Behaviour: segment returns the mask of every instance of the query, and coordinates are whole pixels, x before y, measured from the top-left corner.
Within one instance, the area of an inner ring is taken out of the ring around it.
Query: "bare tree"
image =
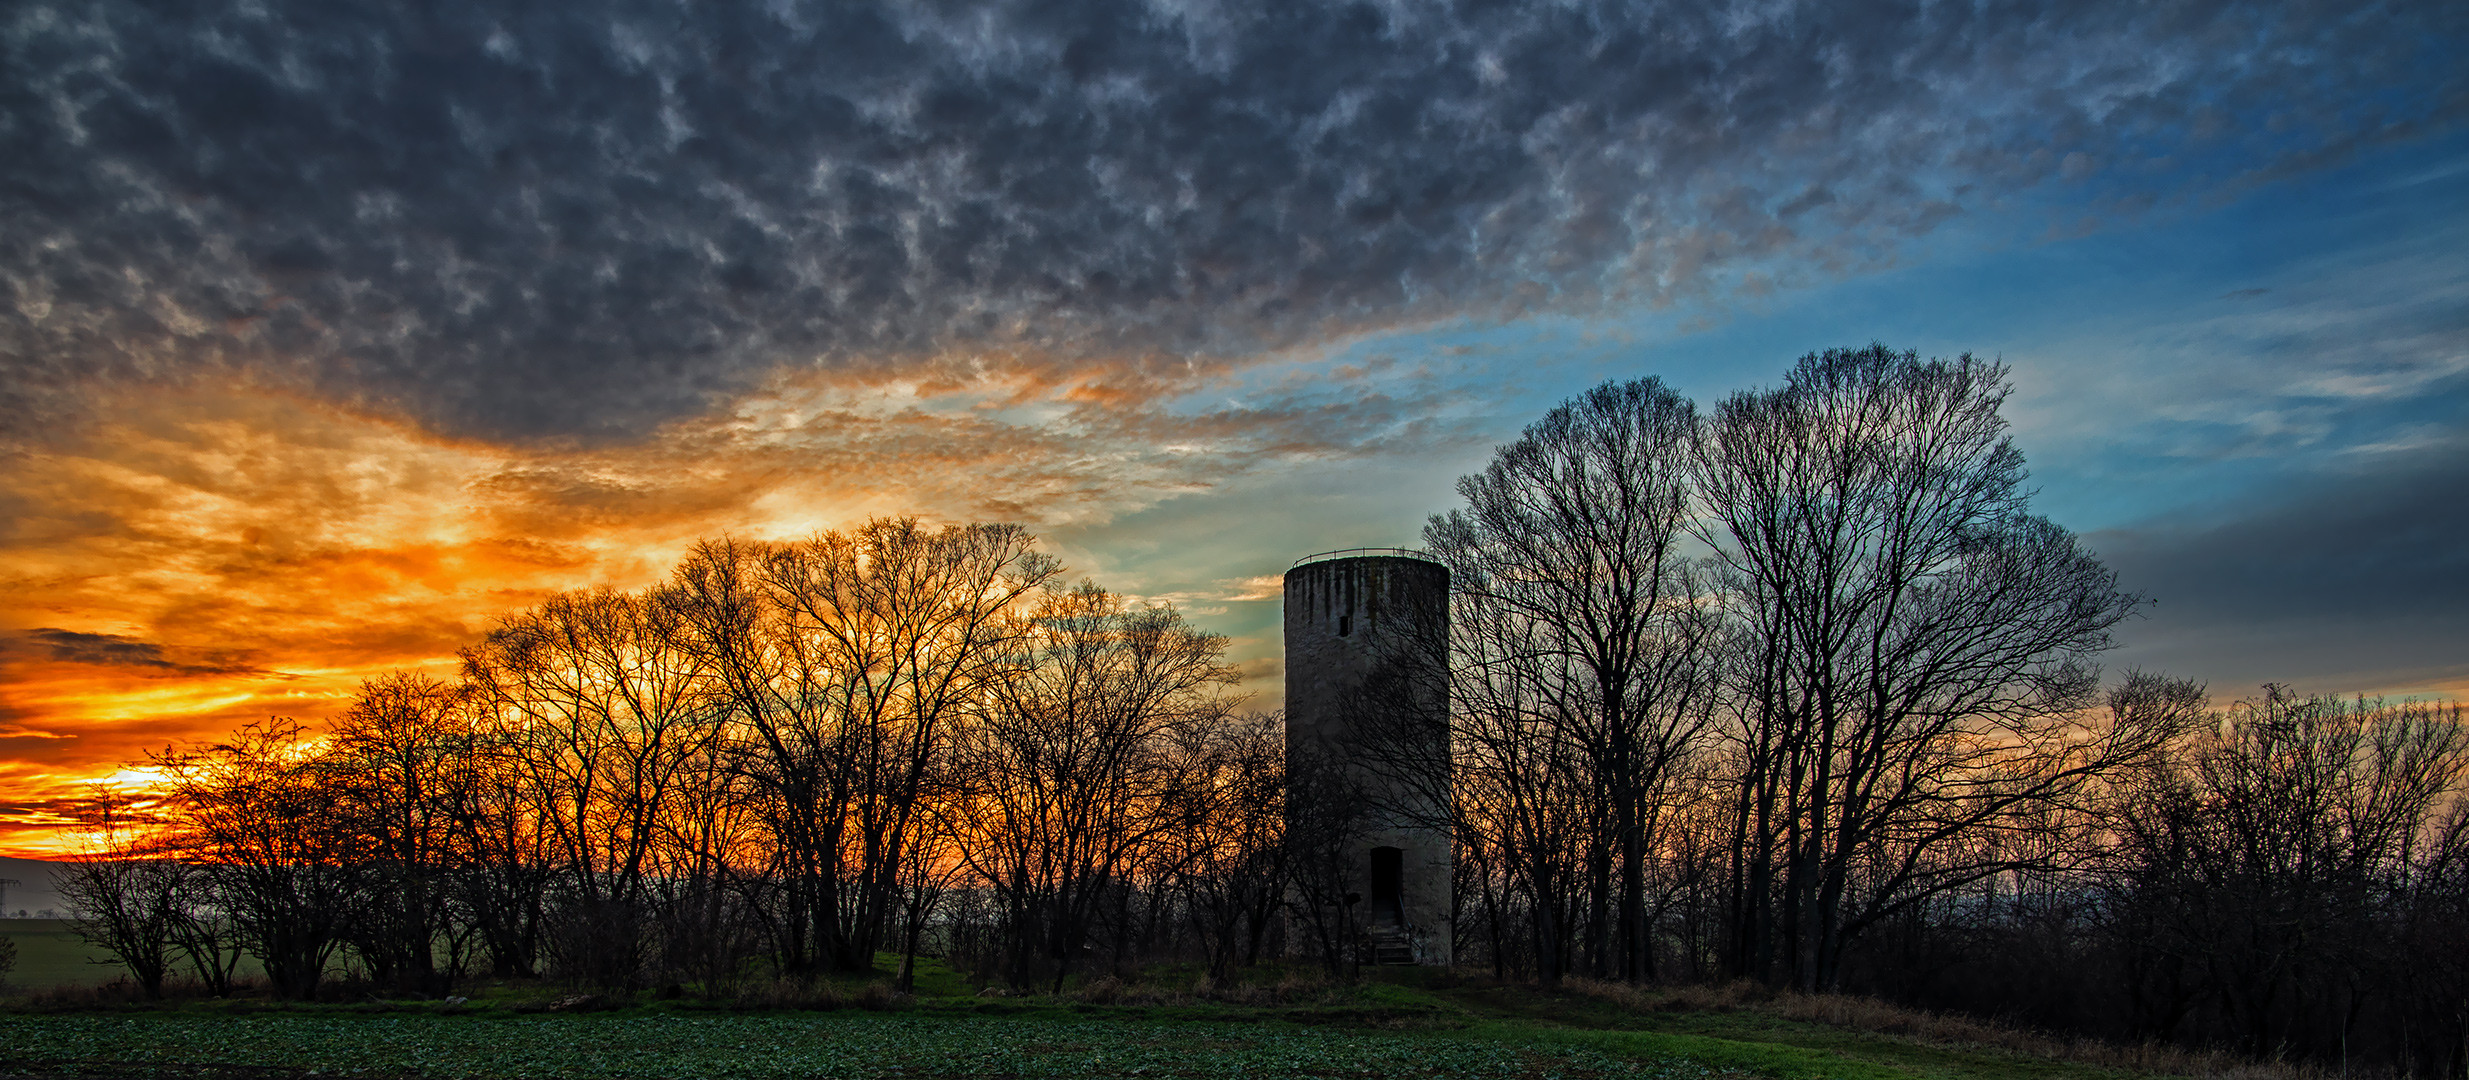
[[[1604,818],[1578,723],[1567,715],[1571,670],[1549,645],[1546,630],[1506,606],[1486,602],[1474,596],[1458,601],[1452,622],[1453,800],[1461,833],[1481,854],[1477,861],[1497,866],[1500,888],[1523,899],[1519,905],[1496,900],[1490,906],[1495,920],[1514,907],[1522,910],[1538,976],[1545,986],[1558,985],[1571,960],[1589,836]],[[1507,948],[1502,927],[1494,926],[1495,951]]]
[[[2004,434],[2005,368],[1966,356],[1947,362],[1876,347],[1806,355],[1776,390],[1738,393],[1719,406],[1698,445],[1696,476],[1707,509],[1702,535],[1718,551],[1741,641],[1734,740],[1742,774],[1734,840],[1742,854],[1734,970],[1761,975],[1779,943],[1804,990],[1832,988],[1846,940],[1904,905],[2012,867],[2013,860],[1975,841],[2149,752],[2171,732],[2132,725],[2085,728],[2078,715],[2098,691],[2092,660],[2138,603],[2066,530],[2027,513],[2022,457]]]
[[[914,990],[917,961],[930,920],[936,918],[959,883],[964,880],[966,867],[958,843],[958,815],[954,800],[968,788],[955,774],[956,761],[946,760],[928,785],[927,811],[903,852],[904,865],[899,873],[898,940],[901,959],[895,982],[902,991]]]
[[[55,876],[62,895],[71,913],[71,927],[89,943],[105,951],[132,975],[147,998],[161,998],[182,914],[182,890],[188,876],[186,867],[168,856],[152,838],[128,826],[124,812],[108,794],[95,798],[94,849],[69,860]]]
[[[1287,872],[1283,822],[1286,779],[1283,722],[1274,714],[1234,718],[1222,725],[1199,726],[1180,733],[1176,750],[1181,772],[1193,781],[1182,786],[1187,798],[1174,839],[1184,850],[1176,861],[1175,879],[1203,948],[1211,977],[1224,979],[1236,965],[1258,963],[1265,940],[1283,906]]]
[[[2459,708],[2297,696],[2275,685],[2259,700],[2242,703],[2124,787],[2113,814],[2113,929],[2128,934],[2140,1024],[2150,1035],[2168,1038],[2199,1004],[2216,1007],[2226,1032],[2256,1055],[2294,1048],[2323,1057],[2346,1055],[2354,1025],[2369,1007],[2404,1007],[2416,993],[2399,991],[2377,966],[2399,955],[2416,878],[2444,875],[2420,853],[2448,853],[2454,837],[2438,813],[2469,773],[2469,730]]]
[[[1190,628],[1172,607],[1127,609],[1119,597],[1086,583],[1075,589],[1050,593],[1033,617],[1034,632],[1018,639],[1017,653],[986,714],[967,728],[961,768],[970,785],[958,802],[966,828],[961,850],[970,867],[1001,898],[1010,932],[1009,978],[1024,987],[1043,977],[1058,989],[1070,972],[1110,891],[1125,885],[1155,839],[1177,822],[1170,812],[1189,778],[1175,769],[1168,743],[1179,729],[1222,722],[1229,710],[1219,690],[1237,677],[1222,661],[1225,638]]]
[[[1006,650],[1020,631],[1015,607],[1060,571],[1016,525],[974,525],[932,529],[912,519],[877,519],[848,532],[826,532],[794,545],[772,546],[723,541],[700,545],[664,593],[685,619],[683,642],[712,666],[739,732],[743,765],[765,787],[788,894],[786,963],[794,970],[820,964],[852,970],[870,969],[903,897],[902,869],[919,830],[929,827],[924,792],[961,716],[981,706],[992,685],[1005,675]]]
[[[451,970],[440,972],[435,962],[435,944],[449,929],[449,902],[456,865],[455,809],[469,801],[463,792],[477,780],[472,774],[474,733],[466,688],[399,671],[364,683],[333,731],[321,755],[343,797],[344,825],[357,833],[369,889],[351,934],[373,980],[417,993],[442,995],[450,989]]]
[[[472,738],[467,745],[465,782],[450,789],[447,810],[456,850],[453,906],[490,959],[492,972],[499,977],[530,977],[538,972],[550,889],[557,875],[558,859],[549,825],[555,816],[537,809],[546,792],[528,781],[524,765],[525,723],[520,710],[475,709]],[[465,685],[476,699],[481,688]]]
[[[760,854],[770,839],[761,822],[760,787],[737,766],[734,750],[722,739],[701,742],[676,773],[676,786],[654,848],[652,891],[659,929],[661,978],[695,982],[705,997],[722,997],[740,978],[747,960],[761,952],[764,942],[760,900],[770,891],[760,877],[770,864]]]
[[[697,652],[680,647],[679,613],[660,597],[603,590],[567,594],[505,621],[482,645],[463,653],[465,674],[487,706],[512,719],[514,762],[531,794],[527,806],[558,857],[561,931],[548,938],[565,971],[599,985],[625,985],[644,969],[651,884],[663,828],[686,771],[721,728],[710,670]]]
[[[1361,960],[1357,948],[1364,917],[1357,910],[1364,898],[1353,890],[1355,864],[1363,837],[1371,831],[1371,796],[1365,791],[1364,774],[1324,753],[1290,755],[1285,775],[1283,839],[1287,882],[1286,902],[1296,930],[1330,976],[1352,976]]]
[[[1610,943],[1616,977],[1633,981],[1651,976],[1646,875],[1665,778],[1708,723],[1713,688],[1709,648],[1714,624],[1679,551],[1690,514],[1689,449],[1696,422],[1693,406],[1655,378],[1601,385],[1556,408],[1497,453],[1485,471],[1459,480],[1466,507],[1431,520],[1425,541],[1449,566],[1460,624],[1498,639],[1475,645],[1483,663],[1517,662],[1528,687],[1515,693],[1545,707],[1524,709],[1524,720],[1545,722],[1584,754],[1592,783],[1600,786],[1608,816],[1592,841],[1603,869],[1593,894],[1598,907],[1617,907]],[[1498,657],[1510,648],[1530,655]]]
[[[330,770],[317,760],[308,732],[295,721],[276,719],[245,726],[226,742],[156,755],[154,763],[164,771],[174,812],[174,831],[166,840],[210,875],[245,947],[259,959],[277,996],[301,1000],[313,998],[329,960],[342,942],[367,887],[341,791]]]
[[[175,860],[173,867],[179,879],[172,885],[177,908],[172,930],[172,942],[186,960],[201,986],[212,996],[225,997],[233,992],[240,965],[246,954],[245,943],[215,874],[206,868]]]

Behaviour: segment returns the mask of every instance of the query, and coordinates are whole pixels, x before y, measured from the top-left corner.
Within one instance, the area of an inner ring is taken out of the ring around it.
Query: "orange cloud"
[[[1225,372],[1126,361],[1071,370],[1035,356],[942,363],[931,380],[871,374],[781,380],[712,414],[672,424],[631,446],[502,446],[435,436],[404,424],[262,388],[151,388],[97,397],[90,421],[13,452],[0,487],[0,747],[0,851],[53,851],[93,784],[171,743],[210,737],[272,714],[317,721],[338,711],[362,680],[402,666],[450,676],[455,651],[485,633],[494,619],[564,590],[604,583],[627,588],[658,580],[693,539],[722,534],[783,539],[885,513],[1086,528],[1278,461],[1355,455],[1396,434],[1423,403],[1350,389],[1345,397],[1313,397],[1311,379],[1271,380],[1270,392],[1193,409],[1192,390],[1226,390]],[[1259,581],[1232,582],[1183,602],[1258,596]]]

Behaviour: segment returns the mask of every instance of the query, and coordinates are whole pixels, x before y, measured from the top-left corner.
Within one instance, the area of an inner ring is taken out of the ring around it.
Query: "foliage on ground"
[[[1652,1077],[1679,1080],[1757,1076],[1786,1080],[2110,1080],[2157,1075],[2293,1080],[2288,1068],[2166,1054],[2138,1059],[2110,1047],[2107,1058],[2038,1034],[1839,997],[1800,997],[1746,986],[1649,990],[1577,980],[1557,991],[1414,969],[1377,971],[1364,981],[1331,981],[1312,969],[1260,968],[1221,982],[1171,967],[1128,980],[1099,974],[1056,994],[1008,994],[929,961],[918,968],[914,995],[880,977],[746,985],[730,996],[592,994],[533,982],[486,982],[455,1003],[374,998],[315,1005],[247,998],[148,1003],[91,991],[19,999],[0,1013],[0,1076],[197,1076],[340,1073],[371,1077],[978,1076]]]
[[[1,1020],[0,1070],[77,1075],[210,1075],[220,1070],[305,1068],[372,1077],[864,1077],[919,1076],[1024,1077],[1240,1076],[1399,1077],[1645,1077],[1694,1080],[1709,1070],[1680,1062],[1634,1060],[1580,1045],[1520,1044],[1373,1031],[1253,1024],[1203,1025],[1082,1018],[975,1017],[953,1013],[916,1012],[907,1014],[506,1016],[267,1014],[243,1022],[195,1014],[18,1016]]]

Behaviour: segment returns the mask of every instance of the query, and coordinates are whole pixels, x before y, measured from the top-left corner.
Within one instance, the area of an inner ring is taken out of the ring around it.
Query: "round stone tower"
[[[1345,898],[1338,917],[1364,956],[1376,963],[1451,964],[1452,843],[1449,828],[1449,725],[1447,708],[1448,570],[1424,553],[1400,549],[1353,549],[1305,557],[1286,573],[1283,584],[1288,775],[1300,784],[1313,777],[1318,797],[1289,798],[1290,833],[1326,839],[1331,893]]]

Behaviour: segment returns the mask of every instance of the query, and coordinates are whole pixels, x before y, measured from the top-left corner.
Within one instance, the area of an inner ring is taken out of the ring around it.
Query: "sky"
[[[81,0],[0,11],[0,852],[53,854],[83,799],[144,780],[144,756],[270,715],[329,718],[361,680],[399,667],[441,675],[499,617],[569,588],[652,584],[697,537],[790,538],[883,515],[1023,522],[1081,575],[1223,632],[1261,707],[1279,704],[1278,576],[1298,555],[1356,545],[1412,545],[1455,481],[1552,405],[1601,380],[1656,375],[1703,403],[1773,382],[1803,352],[1871,342],[2010,364],[2012,433],[2031,464],[2036,509],[2081,534],[2150,605],[2121,631],[2109,664],[2200,678],[2225,702],[2277,681],[2302,691],[2469,698],[2469,75],[2469,8],[2455,3],[1986,2],[721,4],[404,5],[333,0],[147,5]]]

